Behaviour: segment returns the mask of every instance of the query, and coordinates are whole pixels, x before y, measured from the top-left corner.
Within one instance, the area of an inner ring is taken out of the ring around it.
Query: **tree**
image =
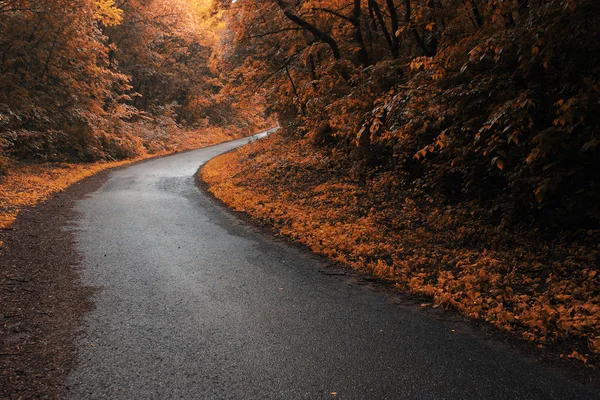
[[[274,0],[259,3],[241,0],[232,5],[229,23],[234,34],[229,61],[235,67],[230,84],[234,93],[254,92],[259,86],[265,89],[283,124],[299,138],[307,138],[320,149],[334,148],[355,162],[355,168],[398,169],[398,176],[417,177],[424,187],[449,187],[445,182],[454,182],[442,196],[478,199],[483,202],[495,198],[497,214],[541,220],[558,207],[579,221],[592,218],[600,222],[595,182],[599,179],[592,159],[598,156],[594,97],[598,89],[598,53],[593,38],[597,31],[597,6],[592,1],[416,0]],[[575,218],[575,208],[584,212]]]

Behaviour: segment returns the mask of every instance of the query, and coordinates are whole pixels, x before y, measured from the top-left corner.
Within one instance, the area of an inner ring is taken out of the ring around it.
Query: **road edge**
[[[360,286],[366,290],[374,292],[386,297],[388,301],[401,307],[418,312],[449,324],[455,330],[472,336],[491,346],[519,354],[535,364],[540,365],[581,384],[600,389],[600,376],[598,370],[582,365],[575,364],[569,360],[558,357],[560,353],[546,347],[539,348],[509,332],[504,331],[485,322],[469,318],[452,309],[421,307],[421,303],[429,303],[430,299],[398,291],[392,283],[379,279],[368,273],[357,271],[350,267],[334,261],[323,255],[316,253],[306,245],[283,235],[279,235],[273,226],[256,220],[244,211],[237,211],[231,208],[209,190],[210,185],[202,179],[201,173],[204,167],[214,158],[240,150],[241,146],[218,155],[200,165],[194,176],[196,187],[222,211],[240,222],[247,228],[262,235],[265,239],[285,244],[320,260],[327,268],[323,275],[334,275],[340,280],[348,284]]]

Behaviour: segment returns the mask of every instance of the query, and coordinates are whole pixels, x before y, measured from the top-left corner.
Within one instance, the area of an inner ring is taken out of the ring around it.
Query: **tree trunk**
[[[405,0],[405,6],[406,10],[405,17],[405,21],[409,27],[410,31],[412,32],[418,45],[422,50],[425,56],[432,57],[433,55],[423,39],[414,26],[411,21],[412,15],[412,10],[410,0]],[[390,1],[392,0],[387,0]]]
[[[394,47],[392,38],[389,33],[382,14],[378,4],[375,0],[369,0],[369,4],[370,8],[373,12],[382,30],[383,35],[394,58],[397,58],[399,54],[398,51],[394,52],[395,47]],[[395,31],[391,33],[395,36]]]
[[[277,3],[284,14],[288,19],[297,25],[311,33],[317,40],[327,44],[331,49],[333,56],[336,60],[341,60],[341,53],[336,41],[331,36],[314,25],[298,16],[288,3],[287,5],[284,0],[277,0]],[[351,80],[349,74],[343,70],[339,70],[338,72],[345,81]]]
[[[322,31],[314,25],[298,16],[293,10],[292,12],[290,5],[285,3],[284,0],[277,0],[277,2],[284,14],[288,19],[304,29],[310,32],[314,35],[316,39],[327,44],[331,48],[334,58],[338,60],[341,59],[341,54],[338,46],[336,41],[332,37],[326,33]]]
[[[395,7],[394,0],[386,0],[387,5],[388,7],[388,11],[390,15],[391,27],[391,34],[392,46],[391,51],[394,58],[397,58],[399,55],[399,43],[396,34],[399,28],[397,11]]]
[[[369,56],[365,46],[364,39],[362,34],[361,23],[361,0],[354,0],[354,7],[351,19],[350,19],[355,28],[355,39],[358,44],[360,48],[358,55],[360,63],[366,68],[369,64]]]

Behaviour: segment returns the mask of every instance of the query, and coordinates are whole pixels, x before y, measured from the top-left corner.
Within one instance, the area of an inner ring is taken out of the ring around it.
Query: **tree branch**
[[[333,15],[350,23],[353,23],[353,20],[351,18],[344,15],[338,12],[329,9],[317,7],[313,8],[311,8],[311,11],[320,11]]]
[[[243,37],[241,40],[246,40],[251,39],[260,38],[285,32],[292,31],[302,31],[305,29],[301,28],[284,28],[286,29],[281,29],[274,31],[266,32],[266,33]]]
[[[276,0],[279,6],[283,12],[286,17],[297,25],[310,32],[317,39],[322,42],[326,43],[331,48],[334,58],[338,60],[341,59],[341,54],[338,46],[336,41],[329,35],[322,31],[314,25],[298,16],[292,9],[291,11],[290,5],[285,3],[284,0]]]

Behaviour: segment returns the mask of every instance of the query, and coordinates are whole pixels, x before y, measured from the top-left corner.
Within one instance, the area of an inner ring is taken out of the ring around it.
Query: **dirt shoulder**
[[[62,192],[51,196],[48,200],[34,208],[25,209],[10,229],[0,230],[0,238],[4,243],[0,255],[0,304],[2,304],[0,338],[2,346],[0,357],[0,398],[58,398],[65,388],[67,375],[76,361],[76,350],[74,340],[79,332],[82,318],[92,306],[90,299],[93,289],[85,286],[80,282],[78,270],[81,260],[75,248],[75,238],[73,232],[67,229],[74,216],[73,207],[78,199],[99,187],[107,178],[109,172],[103,172],[74,185]]]
[[[440,207],[434,200],[423,202],[395,186],[389,175],[357,178],[344,172],[335,161],[335,155],[319,154],[308,146],[275,135],[238,151],[221,156],[209,162],[201,171],[201,176],[214,196],[235,211],[243,212],[256,222],[273,230],[276,235],[286,237],[348,268],[374,276],[399,293],[408,293],[425,310],[438,313],[441,309],[452,309],[483,326],[502,340],[519,342],[522,350],[583,378],[586,382],[597,381],[598,352],[593,343],[599,336],[599,296],[597,280],[597,238],[594,232],[584,234],[582,238],[545,238],[521,231],[500,230],[473,217],[468,209]]]

